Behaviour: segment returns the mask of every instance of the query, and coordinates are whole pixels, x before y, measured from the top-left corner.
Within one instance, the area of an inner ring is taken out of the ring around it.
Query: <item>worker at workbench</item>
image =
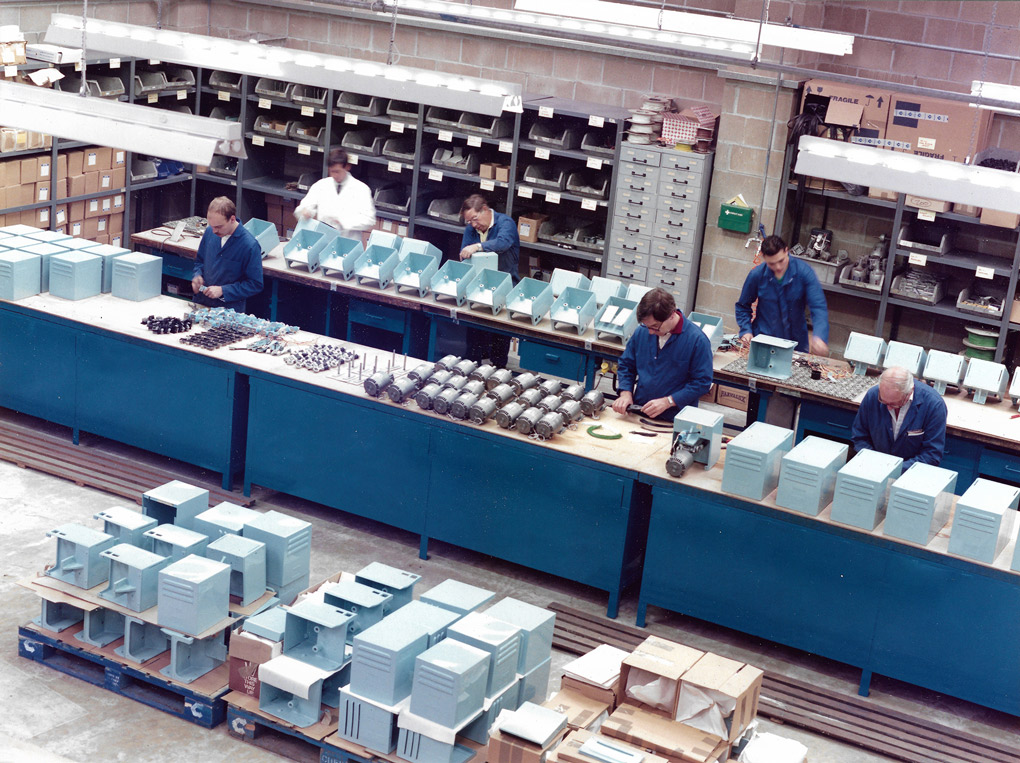
[[[350,174],[349,158],[345,149],[332,149],[328,155],[327,164],[328,177],[315,181],[295,210],[295,215],[300,218],[314,218],[338,230],[341,236],[361,241],[363,245],[367,243],[367,233],[376,225],[376,212],[371,191],[367,185]]]
[[[644,414],[652,418],[671,420],[686,405],[697,405],[699,398],[711,389],[713,370],[711,344],[704,332],[677,309],[672,295],[660,287],[647,292],[637,305],[637,320],[647,331],[636,330],[629,339],[618,366],[618,380],[619,396],[613,405],[613,410],[622,416],[632,404],[640,405]]]
[[[938,466],[943,456],[946,436],[947,407],[941,396],[925,383],[915,379],[907,369],[902,367],[891,367],[881,374],[878,384],[869,389],[863,398],[852,426],[852,442],[857,451],[870,449],[904,458],[903,471],[918,462]]]
[[[748,346],[752,337],[760,334],[797,341],[797,351],[823,356],[829,355],[828,344],[829,326],[826,300],[817,276],[808,264],[798,259],[790,259],[788,246],[781,237],[773,235],[765,238],[760,249],[764,261],[748,273],[739,298],[735,305],[735,313],[741,341]],[[810,310],[813,332],[810,338],[806,320],[806,308]],[[756,299],[758,304],[752,320],[752,306]]]
[[[235,203],[230,199],[222,195],[212,200],[207,210],[208,225],[199,244],[192,279],[193,301],[204,306],[230,308],[244,313],[247,298],[260,293],[264,287],[260,245],[253,235],[237,220]]]
[[[461,260],[466,260],[481,252],[489,252],[498,254],[498,270],[511,274],[512,285],[519,282],[519,263],[520,241],[516,223],[509,216],[495,211],[490,208],[485,197],[479,194],[472,194],[462,202],[461,216],[465,224],[459,256]],[[468,331],[469,340],[469,354],[480,360],[486,358],[496,367],[503,367],[507,365],[510,343],[510,336],[472,329]]]

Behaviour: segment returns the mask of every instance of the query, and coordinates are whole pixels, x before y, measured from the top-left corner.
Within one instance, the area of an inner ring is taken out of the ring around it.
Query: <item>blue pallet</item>
[[[62,641],[57,637],[23,625],[18,631],[19,638],[18,655],[39,663],[65,674],[154,708],[205,728],[214,728],[226,718],[225,688],[212,697],[190,690],[186,686],[146,674],[131,667]]]
[[[295,761],[310,763],[369,763],[368,759],[362,758],[327,743],[323,740],[314,739],[301,733],[301,730],[283,722],[276,721],[227,702],[228,729],[232,737],[241,739],[258,747]]]

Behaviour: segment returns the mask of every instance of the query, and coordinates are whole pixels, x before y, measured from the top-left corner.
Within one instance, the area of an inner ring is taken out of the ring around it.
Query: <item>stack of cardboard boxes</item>
[[[64,203],[0,215],[0,222],[6,225],[24,224],[42,228],[51,228],[70,235],[116,246],[122,246],[124,223],[123,218],[126,176],[126,151],[108,148],[90,148],[59,153],[54,167],[52,155],[44,155],[0,161],[0,209],[10,209],[71,199]]]
[[[266,220],[276,226],[278,234],[281,238],[290,238],[297,224],[294,212],[298,203],[296,200],[266,193],[265,198],[267,213]]]

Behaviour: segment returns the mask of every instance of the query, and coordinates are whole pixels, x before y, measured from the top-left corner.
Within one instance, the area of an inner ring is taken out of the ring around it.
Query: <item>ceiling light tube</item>
[[[888,150],[805,135],[799,139],[795,170],[798,174],[887,190],[1011,213],[1020,213],[1020,174],[984,167],[955,163]]]
[[[208,165],[215,153],[245,158],[242,126],[238,123],[185,114],[93,97],[86,97],[23,84],[0,82],[0,111],[5,125],[52,135],[71,140],[77,140],[190,163]]]
[[[522,89],[519,84],[458,77],[456,88],[449,87],[446,79],[435,85],[424,85],[419,78],[421,70],[401,67],[407,76],[398,74],[385,77],[386,65],[326,55],[318,56],[322,63],[315,67],[299,65],[309,54],[278,47],[255,45],[249,42],[175,32],[157,32],[153,41],[139,41],[136,35],[149,28],[127,24],[117,24],[129,33],[125,36],[110,36],[103,31],[108,26],[88,18],[86,28],[90,48],[115,55],[163,61],[257,76],[272,77],[306,85],[410,101],[498,117],[511,100],[519,103]],[[47,43],[76,47],[81,45],[82,18],[67,14],[53,14],[45,39]],[[166,34],[172,34],[172,44],[168,44]]]

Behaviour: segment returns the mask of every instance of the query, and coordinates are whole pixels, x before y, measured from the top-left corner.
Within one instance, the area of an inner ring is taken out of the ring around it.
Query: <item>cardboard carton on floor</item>
[[[666,714],[670,719],[675,716],[676,704],[681,677],[706,655],[702,651],[660,638],[651,635],[643,642],[622,662],[621,673],[622,701]]]
[[[562,738],[562,733],[554,738],[547,747],[543,747],[515,736],[497,730],[489,735],[487,763],[545,763],[550,750],[557,745]]]
[[[730,747],[721,737],[699,730],[630,704],[622,704],[602,726],[601,733],[674,760],[681,760],[687,763],[712,763],[724,759]]]
[[[688,717],[682,713],[675,716],[678,720],[705,730],[713,731],[709,716],[713,714],[724,724],[726,733],[724,737],[728,742],[734,742],[756,717],[759,698],[764,672],[758,668],[708,652],[684,674],[681,680],[678,708],[684,709],[686,698],[697,695],[697,700],[691,704],[701,708],[706,697],[713,702],[714,707],[699,711],[698,716]]]
[[[642,763],[668,763],[667,759],[647,752],[619,740],[582,730],[572,731],[556,749],[557,761],[564,763],[591,763],[596,759],[585,752],[581,752],[581,747],[587,742],[594,739],[605,744],[608,748],[607,752],[611,755],[613,750],[621,750],[637,759],[639,755]]]
[[[603,644],[563,666],[564,673],[561,679],[561,688],[576,692],[607,705],[612,712],[622,698],[622,691],[620,682],[622,662],[630,654],[624,650]]]
[[[733,408],[739,410],[747,410],[749,399],[749,390],[731,387],[720,384],[717,391],[716,398],[717,404]]]
[[[545,707],[554,710],[566,716],[568,728],[573,730],[580,729],[587,729],[601,722],[609,713],[610,709],[609,704],[569,689],[562,689],[542,705]]]
[[[258,666],[282,654],[282,643],[273,641],[245,632],[239,628],[230,633],[228,656],[229,666],[229,689],[257,699],[260,693],[260,682],[258,678]]]

